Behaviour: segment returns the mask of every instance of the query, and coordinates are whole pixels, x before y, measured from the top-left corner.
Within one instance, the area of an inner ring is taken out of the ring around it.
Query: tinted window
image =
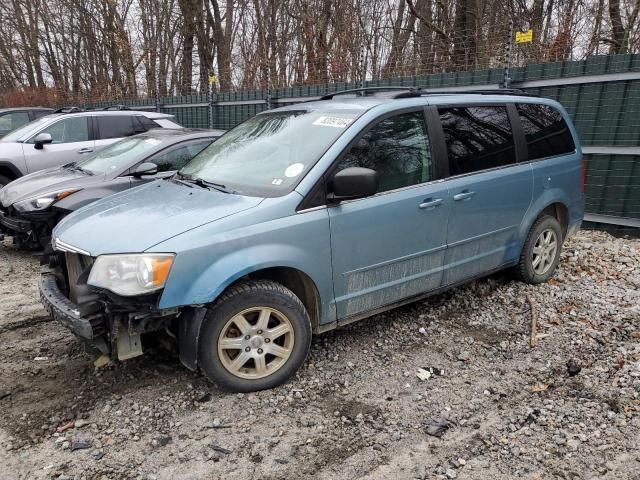
[[[445,108],[439,110],[448,152],[450,175],[458,175],[512,164],[516,162],[514,141],[506,107],[502,106],[471,106],[467,107]]]
[[[67,143],[88,141],[89,139],[87,117],[70,117],[57,122],[38,132],[39,133],[49,133],[51,136],[54,144],[59,143]],[[33,137],[29,142],[33,144]]]
[[[554,108],[546,105],[534,104],[518,104],[517,109],[520,116],[528,147],[528,155],[530,160],[570,153],[575,150],[575,145],[570,131],[560,112]]]
[[[160,172],[178,170],[185,166],[185,165],[199,153],[212,143],[211,139],[190,143],[186,145],[182,145],[160,154],[147,161],[153,162],[158,165],[158,171]]]
[[[160,126],[152,120],[146,117],[141,115],[142,116],[137,116],[135,117],[139,123],[143,126],[145,130],[147,130],[155,128],[160,128]]]
[[[413,112],[385,119],[366,132],[341,160],[338,166],[338,171],[350,167],[363,167],[377,171],[379,179],[379,191],[385,191],[431,181],[432,161],[424,117],[422,112]]]
[[[49,110],[38,110],[36,111],[32,111],[33,118],[36,119],[49,114],[52,112]]]
[[[3,135],[29,122],[29,117],[27,112],[12,112],[0,116],[0,135]]]
[[[133,120],[133,116],[97,116],[99,135],[99,139],[106,139],[127,137],[147,130],[138,125],[134,125]]]

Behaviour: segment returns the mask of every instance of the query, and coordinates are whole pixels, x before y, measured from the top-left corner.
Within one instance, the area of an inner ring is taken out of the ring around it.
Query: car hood
[[[91,175],[75,170],[65,168],[55,167],[26,175],[10,183],[0,191],[0,203],[6,207],[24,199],[55,192],[73,189],[81,189],[92,184],[98,183],[104,180],[104,175]]]
[[[203,189],[199,187],[190,187],[163,180],[159,180],[97,201],[74,212],[63,219],[53,231],[53,240],[60,242],[95,256],[107,253],[129,253],[142,252],[170,238],[186,231],[257,206],[263,199]]]

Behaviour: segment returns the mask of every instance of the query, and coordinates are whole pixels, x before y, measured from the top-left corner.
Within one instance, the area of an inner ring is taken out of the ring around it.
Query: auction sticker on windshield
[[[352,124],[353,119],[347,118],[335,117],[325,116],[321,116],[313,122],[313,125],[330,127],[343,128],[347,127],[351,122]]]

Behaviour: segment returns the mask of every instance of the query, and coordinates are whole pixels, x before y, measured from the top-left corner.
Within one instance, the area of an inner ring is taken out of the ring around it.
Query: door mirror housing
[[[332,203],[339,203],[340,201],[365,197],[373,195],[377,193],[379,184],[377,171],[371,169],[359,167],[350,167],[340,171],[333,176],[332,183],[332,192],[328,194],[328,200]]]
[[[134,169],[133,176],[136,177],[140,177],[146,175],[153,175],[158,172],[158,168],[157,164],[150,162],[143,162]]]
[[[39,133],[34,139],[34,148],[37,149],[43,149],[44,144],[52,143],[53,140],[51,135],[48,133]]]

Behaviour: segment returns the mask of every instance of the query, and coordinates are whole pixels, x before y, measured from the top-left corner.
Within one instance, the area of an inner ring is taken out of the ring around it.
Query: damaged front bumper
[[[113,358],[125,360],[142,354],[141,334],[169,328],[171,324],[182,312],[178,309],[157,309],[159,294],[132,298],[119,296],[90,286],[86,283],[94,260],[88,256],[72,252],[56,252],[47,254],[43,259],[44,268],[39,281],[39,290],[42,303],[53,318],[79,337]]]
[[[60,323],[70,330],[76,335],[86,340],[92,340],[94,337],[94,329],[91,320],[81,316],[79,307],[68,299],[63,293],[58,286],[56,278],[53,274],[42,274],[40,279],[39,288],[41,302],[52,318]],[[101,323],[105,320],[101,314],[96,320]]]

